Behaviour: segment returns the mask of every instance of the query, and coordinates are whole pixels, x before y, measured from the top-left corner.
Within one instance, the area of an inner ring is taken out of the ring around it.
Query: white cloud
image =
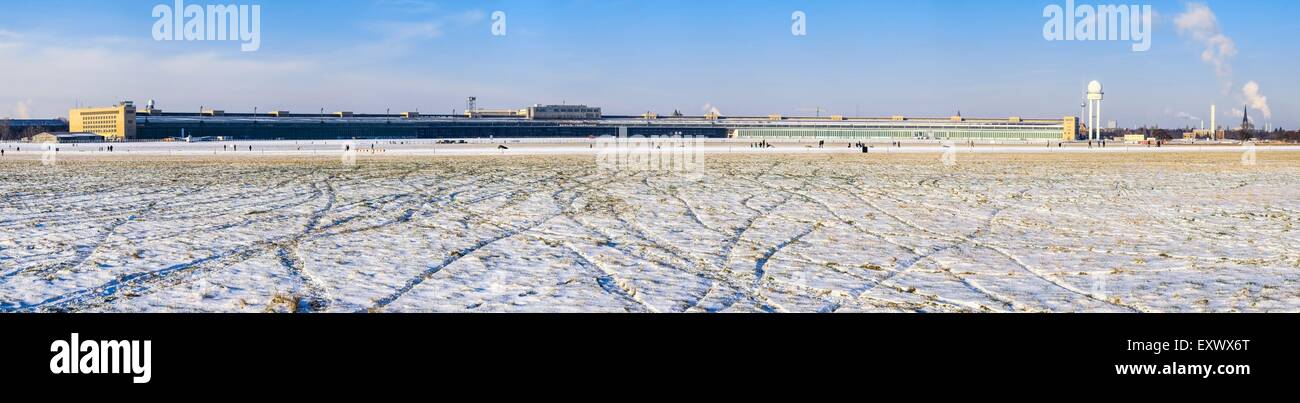
[[[108,105],[124,100],[158,99],[160,109],[171,111],[197,111],[201,105],[235,111],[251,110],[255,105],[261,109],[314,110],[321,108],[341,110],[381,110],[390,106],[395,110],[432,109],[430,103],[453,105],[466,94],[491,92],[498,83],[482,85],[455,77],[445,77],[388,66],[376,68],[372,60],[361,58],[344,58],[334,53],[307,56],[287,55],[264,52],[213,51],[210,47],[174,43],[144,46],[137,42],[67,40],[50,36],[26,36],[22,47],[0,48],[0,105],[11,105],[24,100],[29,115],[46,117],[65,116],[68,109],[76,105]],[[11,108],[0,106],[0,114]]]
[[[418,14],[436,13],[440,9],[436,3],[428,0],[377,0],[376,4],[382,7],[399,10],[407,13]]]
[[[10,49],[19,47],[21,44],[20,40],[22,36],[14,32],[0,29],[0,49]]]
[[[502,82],[474,82],[466,77],[432,75],[409,64],[384,62],[388,59],[410,56],[421,42],[440,38],[447,33],[470,28],[486,20],[484,11],[442,12],[434,2],[418,0],[375,0],[391,8],[393,21],[381,21],[368,25],[378,38],[358,38],[356,42],[340,44],[328,51],[308,54],[280,52],[244,53],[219,49],[205,43],[147,42],[111,35],[71,38],[47,31],[16,32],[0,26],[0,114],[13,113],[16,102],[25,102],[27,114],[44,117],[63,116],[74,105],[110,105],[119,101],[157,99],[162,110],[196,112],[201,105],[236,111],[259,109],[314,110],[318,108],[358,110],[413,110],[450,109],[468,94],[510,93]]]
[[[464,12],[446,15],[437,18],[412,21],[386,20],[365,22],[361,24],[362,29],[370,31],[378,36],[372,40],[346,48],[346,54],[339,56],[361,60],[383,60],[408,56],[412,54],[416,46],[429,41],[440,39],[450,30],[466,29],[485,20],[486,16],[482,10],[472,10]]]
[[[368,24],[370,28],[384,36],[383,41],[394,41],[438,39],[444,35],[447,28],[463,28],[483,21],[486,17],[484,12],[480,10],[472,10],[464,12],[452,14],[430,20],[416,21],[378,21]]]
[[[1202,39],[1220,32],[1220,28],[1216,16],[1210,8],[1204,4],[1198,3],[1187,3],[1185,11],[1175,17],[1175,23],[1178,29],[1183,32],[1189,32],[1199,39]]]
[[[389,40],[434,39],[441,37],[444,33],[442,23],[433,21],[411,22],[384,21],[372,23],[369,26]]]

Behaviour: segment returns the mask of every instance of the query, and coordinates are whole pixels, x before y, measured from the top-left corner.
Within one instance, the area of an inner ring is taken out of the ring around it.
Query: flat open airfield
[[[1193,152],[1189,149],[1047,152],[1027,145],[1021,153],[999,148],[958,150],[954,166],[943,165],[937,147],[895,153],[808,149],[806,145],[787,145],[760,153],[709,152],[702,171],[684,173],[600,169],[583,144],[559,146],[552,153],[465,146],[460,156],[402,152],[396,145],[358,153],[355,165],[341,163],[337,146],[305,151],[280,142],[281,153],[216,152],[216,144],[158,146],[151,152],[91,152],[86,144],[61,150],[55,166],[42,166],[39,153],[9,153],[0,160],[0,311],[293,312],[437,311],[898,312],[1173,312],[1300,311],[1300,237],[1294,227],[1300,219],[1300,152],[1259,149],[1254,166],[1243,164],[1241,152]]]

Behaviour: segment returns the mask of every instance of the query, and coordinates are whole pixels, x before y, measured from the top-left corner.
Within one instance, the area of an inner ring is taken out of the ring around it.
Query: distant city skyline
[[[584,104],[603,107],[607,114],[671,113],[702,114],[715,107],[724,115],[904,115],[1056,118],[1079,115],[1085,84],[1094,79],[1106,84],[1105,122],[1116,121],[1119,126],[1199,127],[1216,103],[1221,126],[1239,125],[1244,105],[1257,126],[1300,128],[1299,84],[1292,77],[1300,68],[1300,27],[1291,21],[1300,14],[1300,3],[1265,1],[1149,1],[1155,12],[1150,50],[1137,53],[1124,41],[1046,41],[1044,8],[1067,1],[715,1],[503,1],[347,0],[185,1],[187,5],[260,5],[260,43],[255,52],[242,51],[239,42],[154,40],[154,6],[175,4],[173,0],[51,1],[7,3],[0,28],[0,118],[64,118],[69,107],[155,100],[165,111],[196,111],[203,106],[232,111],[276,110],[446,113],[463,110],[466,96],[475,96],[483,108],[516,108],[534,104]],[[807,35],[795,35],[791,26],[802,21]],[[1077,0],[1076,5],[1108,4]],[[795,11],[807,19],[792,21]]]

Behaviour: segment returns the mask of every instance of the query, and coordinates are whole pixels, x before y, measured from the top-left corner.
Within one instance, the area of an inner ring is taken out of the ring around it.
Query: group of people
[[[763,140],[757,143],[751,143],[750,146],[752,148],[773,148],[774,146],[766,141],[767,140]]]
[[[870,148],[868,144],[864,142],[857,142],[852,144],[851,144],[849,148],[860,148],[863,154],[864,153],[869,153],[869,148]]]

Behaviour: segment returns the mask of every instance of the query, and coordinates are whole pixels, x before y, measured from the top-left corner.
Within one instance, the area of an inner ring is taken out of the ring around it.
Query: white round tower
[[[1088,84],[1086,98],[1088,102],[1089,116],[1088,115],[1089,135],[1089,141],[1100,141],[1101,103],[1104,97],[1103,85],[1098,80],[1093,80]]]

